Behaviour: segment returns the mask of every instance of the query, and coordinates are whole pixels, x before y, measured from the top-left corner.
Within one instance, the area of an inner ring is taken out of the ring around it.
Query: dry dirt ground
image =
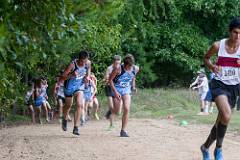
[[[207,136],[212,126],[204,125],[189,125],[185,127],[179,126],[175,121],[167,120],[137,119],[130,119],[128,130],[131,137],[127,138],[119,138],[120,121],[118,121],[115,128],[111,131],[107,131],[108,122],[104,120],[98,121],[91,121],[85,126],[81,128],[81,136],[75,136],[71,133],[72,129],[72,122],[70,125],[67,132],[62,131],[59,124],[27,125],[9,128],[4,128],[0,130],[0,159],[3,160],[200,160],[201,158],[199,147]],[[225,160],[240,160],[240,136],[233,133],[228,133],[224,142],[224,152]]]

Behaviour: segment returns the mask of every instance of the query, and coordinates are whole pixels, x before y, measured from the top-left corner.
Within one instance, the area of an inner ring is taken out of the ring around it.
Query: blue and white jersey
[[[27,91],[25,98],[25,103],[28,103],[31,99],[33,94],[33,90],[29,90],[31,91]]]
[[[115,86],[115,87],[122,88],[131,88],[132,81],[136,75],[136,70],[134,65],[130,71],[125,71],[124,67],[125,66],[121,65],[121,73],[115,77],[113,81]]]
[[[94,91],[94,87],[92,86],[94,86],[94,82],[91,80],[89,80],[88,84],[85,84],[84,97],[84,98],[86,102],[91,102],[92,101],[91,97],[92,97]]]
[[[48,86],[47,85],[43,85],[41,88],[40,92],[40,96],[45,97],[47,96],[47,88]]]
[[[92,94],[94,90],[93,85],[94,87],[94,82],[91,80],[90,79],[88,84],[85,84],[85,88],[84,93],[91,93]]]
[[[57,91],[57,96],[63,97],[64,98],[65,97],[64,92],[64,85],[65,84],[61,83],[56,87],[58,88]]]
[[[87,73],[88,68],[87,65],[85,65],[81,67],[80,68],[77,64],[77,59],[76,59],[73,61],[72,62],[74,65],[74,67],[71,73],[70,79],[81,80],[82,80]],[[77,73],[78,74],[74,75],[75,71]]]
[[[88,70],[88,66],[86,64],[81,67],[80,68],[77,64],[77,59],[76,59],[72,62],[74,65],[74,67],[71,73],[70,72],[70,77],[69,79],[65,81],[65,92],[64,90],[65,96],[69,97],[67,96],[72,96],[75,92],[79,91],[83,91],[84,89],[84,84],[83,80],[85,75],[86,75]]]

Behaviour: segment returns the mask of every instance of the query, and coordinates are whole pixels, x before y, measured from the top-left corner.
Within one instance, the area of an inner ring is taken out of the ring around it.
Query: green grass
[[[168,115],[173,115],[175,120],[179,122],[185,120],[192,124],[198,124],[196,123],[207,124],[214,124],[217,114],[217,109],[215,105],[214,110],[214,114],[207,116],[198,116],[197,114],[199,111],[199,102],[198,97],[196,92],[185,89],[145,89],[143,90],[139,90],[137,94],[133,95],[132,103],[131,108],[131,117],[138,118],[147,118],[166,119]],[[230,125],[229,130],[236,130],[240,131],[240,112],[234,112]],[[100,99],[101,104],[103,104],[102,108],[102,115],[106,110],[106,98],[101,96]]]
[[[145,118],[166,119],[168,115],[173,115],[175,120],[179,122],[185,120],[192,124],[214,124],[217,114],[217,110],[214,106],[214,114],[207,116],[196,116],[199,111],[199,102],[198,97],[196,92],[190,91],[186,89],[142,89],[144,90],[139,90],[137,94],[133,95],[132,103],[131,108],[131,117],[138,118]],[[240,132],[240,112],[234,112],[231,121],[229,129],[232,130],[236,130]],[[108,109],[107,104],[107,100],[105,96],[99,94],[98,98],[101,106],[100,115],[102,118]],[[30,121],[30,117],[17,115],[15,116],[9,115],[6,120],[6,122],[21,122]]]
[[[29,116],[15,115],[8,115],[6,118],[6,122],[9,123],[24,122],[30,121],[31,120]]]

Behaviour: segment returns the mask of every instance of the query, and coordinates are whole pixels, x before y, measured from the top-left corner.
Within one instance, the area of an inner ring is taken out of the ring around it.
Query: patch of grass
[[[30,117],[29,116],[15,115],[8,115],[6,118],[6,122],[8,123],[23,122],[30,121]]]
[[[168,115],[173,115],[175,120],[180,121],[184,120],[190,122],[188,123],[214,124],[217,116],[217,109],[214,105],[214,114],[207,116],[198,116],[197,114],[200,110],[198,97],[197,92],[186,90],[188,89],[145,89],[143,90],[139,90],[137,94],[133,95],[132,103],[131,108],[131,117],[140,118],[159,118],[166,119]],[[236,130],[240,131],[240,112],[235,112],[232,117],[229,129]],[[107,98],[100,96],[100,102],[106,106],[106,99]],[[103,107],[102,114],[105,112],[107,107]]]
[[[214,114],[207,116],[198,116],[197,114],[199,111],[199,102],[197,92],[190,91],[186,89],[144,89],[138,91],[138,93],[133,95],[132,100],[131,108],[131,112],[130,116],[136,118],[147,118],[166,119],[169,115],[173,115],[175,120],[179,122],[183,120],[190,122],[188,123],[214,124],[217,116],[217,110],[214,106]],[[229,128],[231,130],[235,130],[240,131],[240,112],[234,112],[231,121]],[[8,123],[22,122],[31,121],[29,116],[12,115],[8,115],[6,121]],[[101,108],[100,109],[100,115],[102,118],[108,109],[106,96],[102,95],[98,95],[98,99],[100,103]]]

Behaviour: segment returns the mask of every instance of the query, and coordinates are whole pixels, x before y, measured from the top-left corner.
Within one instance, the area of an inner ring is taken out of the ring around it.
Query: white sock
[[[210,107],[209,112],[212,113],[213,113],[213,107]]]
[[[208,105],[205,105],[204,112],[207,113],[208,113]]]

